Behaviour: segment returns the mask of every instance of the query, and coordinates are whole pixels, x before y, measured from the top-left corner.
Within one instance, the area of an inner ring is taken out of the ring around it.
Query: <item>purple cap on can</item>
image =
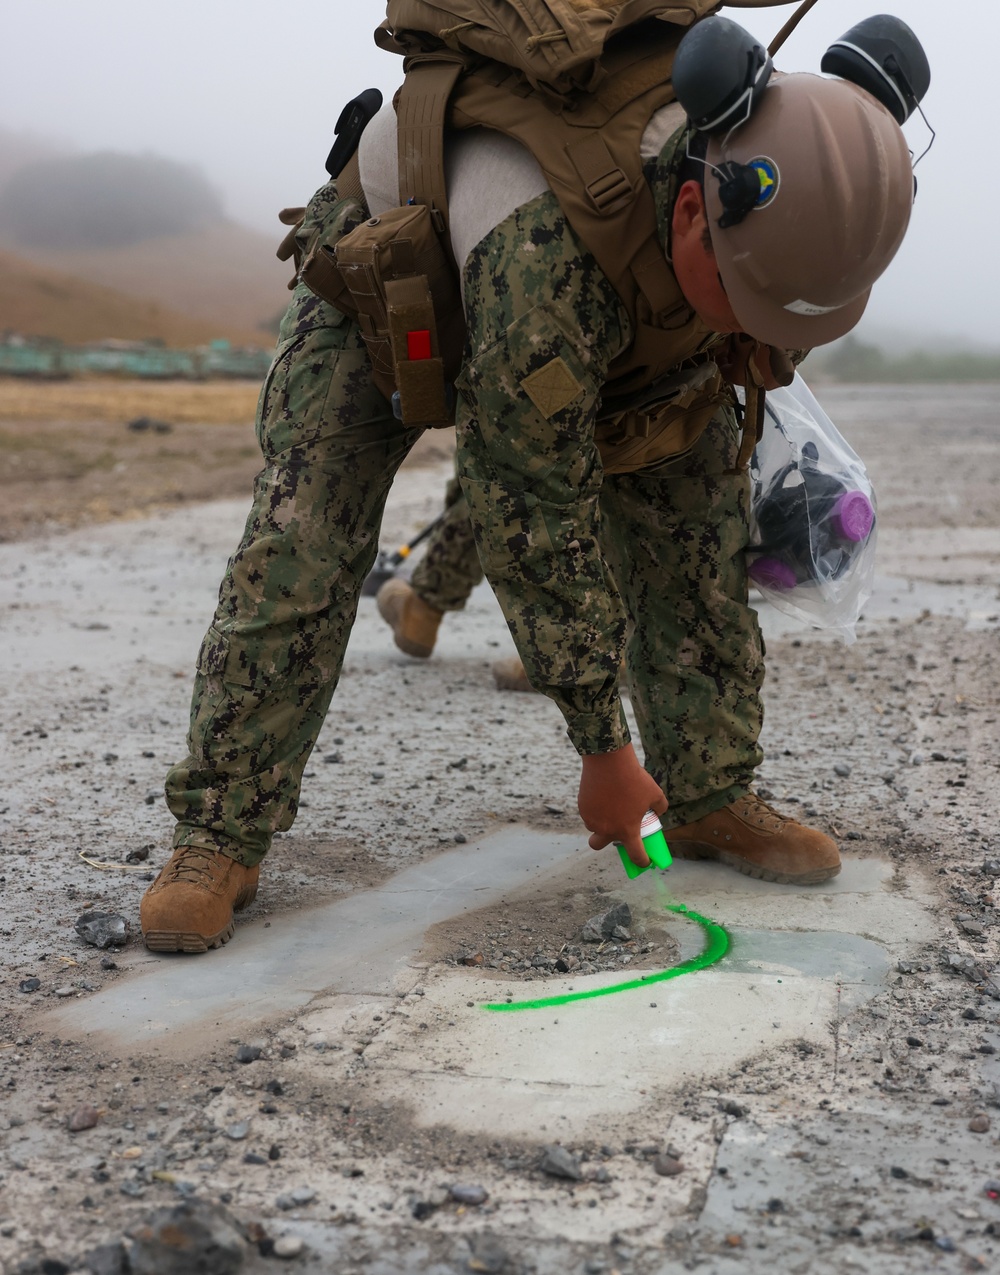
[[[763,588],[770,588],[776,590],[789,590],[795,587],[797,579],[794,569],[788,564],[777,558],[767,556],[763,556],[751,562],[748,567],[748,573],[751,579]]]
[[[854,542],[860,542],[866,539],[873,527],[875,516],[874,509],[868,497],[862,491],[851,491],[840,496],[831,510],[830,519],[836,534],[842,538]]]

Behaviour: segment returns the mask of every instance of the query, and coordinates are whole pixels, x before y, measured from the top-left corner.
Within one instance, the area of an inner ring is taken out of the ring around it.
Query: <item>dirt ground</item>
[[[55,529],[77,528],[93,522],[136,519],[148,511],[214,499],[245,498],[260,464],[252,426],[259,388],[256,382],[146,382],[94,377],[89,379],[46,382],[0,378],[0,478],[6,495],[0,509],[0,543]],[[444,431],[423,436],[410,463],[436,462],[454,451],[450,437]]]
[[[643,1109],[593,1122],[564,1145],[576,1169],[566,1177],[541,1164],[546,1138],[468,1132],[457,1112],[428,1119],[380,1082],[379,1062],[413,1035],[448,1039],[439,992],[473,979],[543,988],[566,956],[595,952],[580,940],[582,922],[624,896],[617,865],[590,855],[583,866],[429,927],[397,992],[338,1017],[321,996],[308,1011],[277,1014],[246,1035],[123,1049],[48,1025],[58,1007],[129,986],[152,967],[137,940],[110,954],[83,945],[72,925],[88,907],[122,912],[135,927],[139,894],[168,853],[169,827],[158,789],[184,735],[191,660],[209,613],[237,506],[200,502],[245,497],[255,467],[250,396],[170,410],[169,387],[141,413],[130,386],[118,409],[46,416],[29,392],[2,415],[4,483],[0,554],[8,676],[3,723],[6,788],[0,796],[0,1271],[7,1275],[121,1270],[93,1253],[135,1233],[152,1210],[196,1199],[227,1207],[251,1235],[243,1270],[275,1269],[274,1238],[290,1237],[288,1265],[308,1271],[669,1275],[684,1270],[820,1274],[995,1270],[1000,1262],[1000,717],[1000,424],[989,388],[829,387],[820,396],[846,437],[866,459],[879,496],[881,585],[851,648],[779,625],[769,637],[764,764],[759,785],[779,807],[837,836],[850,864],[887,863],[890,891],[929,917],[929,936],[910,943],[867,998],[807,1034],[705,1064],[682,1084],[650,1083]],[[577,762],[548,703],[493,691],[488,666],[507,640],[496,616],[449,617],[448,645],[426,665],[406,664],[373,620],[349,651],[337,704],[310,764],[301,816],[268,859],[265,887],[245,919],[280,931],[328,900],[360,898],[398,873],[512,824],[550,834],[576,832]],[[387,514],[386,542],[397,543],[433,514],[448,468],[448,440],[431,436],[412,460],[404,497]],[[599,969],[667,967],[678,958],[674,937],[639,915],[631,937],[610,943]],[[171,433],[127,430],[134,412],[169,421]],[[70,1133],[66,1122],[85,1105],[94,1108],[94,1127]],[[465,1043],[458,1028],[442,1056],[456,1068]],[[236,1060],[241,1044],[261,1051],[250,1065]],[[182,499],[196,517],[189,523],[170,511]],[[893,947],[876,923],[866,940]]]

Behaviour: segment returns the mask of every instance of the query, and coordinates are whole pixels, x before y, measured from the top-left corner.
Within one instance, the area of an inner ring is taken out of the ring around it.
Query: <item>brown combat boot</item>
[[[444,613],[430,606],[419,597],[408,582],[400,578],[391,578],[379,589],[376,598],[379,613],[392,629],[396,646],[405,653],[413,657],[425,659],[431,655],[436,641],[437,631]]]
[[[151,951],[199,953],[226,944],[234,932],[233,913],[250,905],[257,893],[259,866],[248,868],[218,851],[198,846],[184,846],[177,849],[143,897],[140,906],[140,921],[145,944]]]
[[[798,884],[820,884],[839,874],[841,863],[838,847],[830,837],[777,812],[753,792],[738,798],[729,805],[692,823],[663,831],[668,845],[675,858],[696,860],[707,859],[717,860],[747,875],[770,882]]]

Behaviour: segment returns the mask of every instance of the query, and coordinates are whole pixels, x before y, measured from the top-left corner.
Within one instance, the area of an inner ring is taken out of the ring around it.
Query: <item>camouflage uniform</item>
[[[594,436],[595,418],[609,363],[631,341],[628,318],[604,275],[572,234],[553,194],[526,203],[485,237],[466,262],[463,279],[470,347],[458,384],[458,465],[480,556],[533,685],[556,701],[580,753],[608,752],[629,740],[616,683],[626,641],[629,678],[650,770],[672,800],[672,820],[695,820],[746,790],[757,762],[763,653],[755,615],[746,605],[747,477],[731,473],[738,447],[737,423],[723,412],[686,457],[641,474],[604,476]],[[257,431],[264,458],[244,536],[226,571],[214,620],[198,657],[187,758],[168,773],[166,798],[178,822],[174,845],[211,845],[249,866],[263,858],[274,832],[291,827],[302,773],[336,686],[362,583],[375,558],[382,510],[393,476],[419,433],[397,422],[371,380],[358,328],[300,285],[282,324],[277,354],[259,400]],[[303,233],[320,226],[329,241],[365,215],[326,186],[312,199]]]
[[[411,577],[411,584],[418,595],[426,604],[441,612],[462,610],[474,588],[482,581],[483,575],[467,506],[459,481],[456,477],[449,482],[446,490],[444,517],[428,538],[425,551],[417,563]]]

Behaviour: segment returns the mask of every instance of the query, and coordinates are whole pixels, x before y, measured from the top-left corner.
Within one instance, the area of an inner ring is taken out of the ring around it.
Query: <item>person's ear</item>
[[[683,238],[696,230],[700,236],[703,227],[707,227],[707,216],[704,193],[700,184],[694,180],[689,180],[680,187],[675,200],[672,216],[672,232],[675,237]]]

